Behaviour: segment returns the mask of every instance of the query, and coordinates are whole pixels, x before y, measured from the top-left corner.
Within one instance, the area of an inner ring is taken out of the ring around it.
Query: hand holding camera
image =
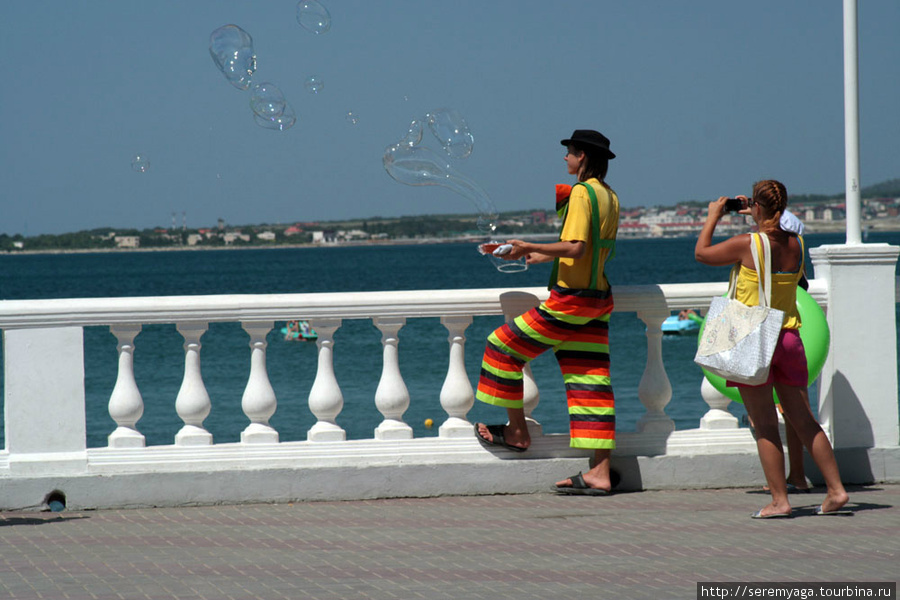
[[[725,202],[724,210],[726,213],[731,212],[738,212],[747,208],[746,200],[739,198],[728,198]]]

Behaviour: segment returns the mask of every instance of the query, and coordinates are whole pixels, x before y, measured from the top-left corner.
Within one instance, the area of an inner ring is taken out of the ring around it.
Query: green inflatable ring
[[[798,288],[796,302],[802,323],[800,330],[800,337],[804,345],[808,368],[809,378],[808,385],[812,384],[820,373],[828,354],[830,343],[830,333],[824,312],[818,304],[805,289]],[[701,368],[705,377],[717,390],[735,402],[742,403],[738,388],[727,386],[725,379],[706,370]],[[702,323],[698,338],[698,344],[703,332]]]

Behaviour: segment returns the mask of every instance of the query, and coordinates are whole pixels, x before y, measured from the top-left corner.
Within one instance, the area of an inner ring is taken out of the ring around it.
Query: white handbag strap
[[[728,290],[726,295],[729,300],[734,300],[736,296],[736,286],[741,264],[737,262],[733,267],[730,273],[729,278],[729,285]]]
[[[753,258],[758,280],[758,294],[760,306],[771,307],[772,280],[771,271],[771,249],[769,240],[766,234],[762,233],[751,234],[751,251]],[[761,238],[764,252],[763,251],[764,272],[760,268],[760,259],[758,253],[757,239]]]

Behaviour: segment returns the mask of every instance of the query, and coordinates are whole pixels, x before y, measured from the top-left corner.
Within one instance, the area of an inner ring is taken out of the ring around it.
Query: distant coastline
[[[66,248],[25,249],[0,251],[0,254],[11,255],[92,254],[197,251],[230,251],[253,250],[302,249],[378,246],[410,246],[432,244],[470,243],[476,244],[484,241],[488,236],[462,235],[460,236],[447,236],[359,240],[319,243],[313,242],[268,244],[260,243],[235,244],[214,246],[208,245],[179,245],[152,247]],[[900,232],[900,219],[881,219],[873,222],[864,223],[863,233],[887,233]],[[845,221],[826,223],[807,224],[805,234],[831,234],[844,233],[846,229]],[[492,237],[506,239],[513,237],[537,241],[554,240],[558,233],[537,233],[517,232],[506,236],[498,234]],[[620,240],[638,240],[683,239],[696,237],[696,232],[691,234],[655,236],[648,235],[632,236],[619,236]],[[730,229],[727,235],[731,235]]]
[[[483,241],[487,236],[482,233],[484,223],[490,222],[497,228],[492,239],[554,239],[562,224],[555,210],[544,207],[524,209],[492,215],[458,214],[438,214],[392,217],[372,217],[327,221],[231,225],[220,217],[216,225],[189,229],[184,218],[178,228],[173,212],[171,226],[142,229],[106,227],[61,234],[42,234],[30,237],[0,233],[0,253],[67,253],[135,251],[265,248],[304,248],[370,245],[407,245]],[[706,219],[709,202],[692,200],[668,206],[628,207],[620,206],[619,239],[656,239],[697,237]],[[900,179],[893,179],[863,189],[859,209],[863,238],[870,232],[900,232]],[[831,233],[845,231],[847,206],[844,193],[829,196],[817,195],[790,195],[790,210],[804,222],[808,233]],[[719,235],[732,235],[748,230],[747,216],[729,212],[720,220],[717,230]]]

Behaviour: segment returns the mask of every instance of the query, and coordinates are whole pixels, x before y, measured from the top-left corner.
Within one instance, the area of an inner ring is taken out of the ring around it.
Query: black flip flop
[[[591,488],[585,481],[581,472],[576,475],[569,477],[572,482],[572,486],[554,486],[554,490],[558,493],[567,495],[609,496],[612,491],[596,488]]]
[[[524,452],[528,449],[510,444],[506,442],[503,433],[505,426],[501,424],[489,425],[486,426],[492,437],[492,441],[485,439],[479,432],[479,422],[474,425],[475,434],[479,441],[486,447],[497,446],[502,447],[515,452]]]

